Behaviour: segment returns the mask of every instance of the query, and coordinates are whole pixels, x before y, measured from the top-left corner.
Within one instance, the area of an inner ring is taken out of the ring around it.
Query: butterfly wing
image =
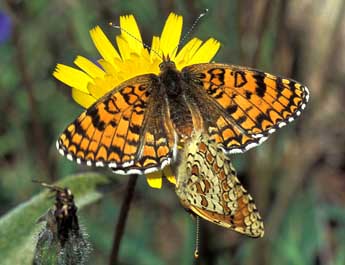
[[[182,71],[182,75],[187,83],[195,88],[194,95],[191,95],[192,100],[198,102],[199,97],[199,108],[204,120],[209,121],[205,125],[212,139],[222,144],[226,152],[233,153],[244,152],[266,140],[269,135],[293,120],[300,115],[306,104],[309,99],[309,93],[307,88],[301,84],[293,80],[283,78],[249,68],[229,65],[212,63],[213,64],[197,64],[185,67]],[[211,112],[203,107],[201,102],[206,102],[215,108]],[[210,113],[214,113],[212,119],[209,118]]]
[[[79,163],[84,162],[88,165],[107,166],[117,173],[127,174],[138,173],[147,173],[163,167],[170,162],[170,158],[174,147],[174,137],[172,127],[166,118],[166,107],[163,101],[154,100],[157,96],[158,87],[157,77],[152,74],[132,78],[98,100],[95,104],[81,114],[74,122],[70,124],[60,136],[57,142],[57,147],[61,153],[71,160],[75,160]]]
[[[177,170],[177,179],[176,192],[185,208],[205,219],[221,226],[229,228],[252,237],[262,237],[264,233],[263,223],[252,198],[243,187],[237,178],[236,173],[229,160],[221,151],[217,149],[217,144],[209,139],[206,134],[196,134],[189,143],[186,144],[184,152],[181,158],[181,163]]]

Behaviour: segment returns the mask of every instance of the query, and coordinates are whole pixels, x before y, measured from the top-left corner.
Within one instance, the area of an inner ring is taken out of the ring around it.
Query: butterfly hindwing
[[[172,153],[175,147],[174,144],[175,143],[174,132],[175,132],[167,115],[168,112],[166,104],[164,104],[164,101],[154,100],[154,103],[152,104],[152,108],[147,116],[145,121],[142,140],[143,142],[140,153],[140,158],[130,170],[133,172],[133,168],[137,168],[139,172],[142,168],[146,169],[144,173],[149,173],[153,171],[157,168],[161,169],[171,162]],[[157,98],[153,97],[155,99]]]
[[[75,160],[79,163],[84,162],[88,165],[102,166],[107,165],[116,172],[121,173],[137,173],[144,172],[153,168],[158,168],[168,162],[173,145],[172,141],[173,137],[169,135],[170,132],[162,125],[164,121],[164,113],[157,113],[156,101],[155,94],[158,90],[155,75],[144,75],[130,80],[124,83],[100,99],[93,105],[79,116],[74,122],[69,125],[59,138],[57,142],[58,149],[71,160]],[[152,115],[161,119],[152,120]],[[165,108],[158,108],[162,112]]]
[[[224,64],[211,63],[213,64],[197,64],[185,67],[182,71],[182,74],[190,85],[205,91],[209,97],[221,113],[213,122],[210,127],[209,131],[211,138],[222,144],[226,151],[230,153],[243,152],[261,143],[266,140],[268,135],[292,121],[298,116],[305,107],[309,97],[309,93],[307,88],[301,84],[293,80],[283,78],[249,68]]]
[[[192,137],[192,140],[185,145],[180,164],[177,170],[177,179],[176,192],[185,208],[205,219],[209,221],[247,235],[254,237],[262,237],[264,232],[263,223],[252,198],[243,187],[237,178],[236,173],[229,160],[218,147],[214,141],[210,141],[209,137],[205,134],[197,134]]]

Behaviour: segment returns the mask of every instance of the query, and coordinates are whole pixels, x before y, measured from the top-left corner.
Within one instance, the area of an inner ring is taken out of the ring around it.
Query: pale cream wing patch
[[[177,177],[176,192],[185,208],[190,211],[209,221],[247,235],[254,237],[262,237],[264,233],[263,223],[252,198],[243,187],[237,178],[235,169],[233,168],[229,159],[218,147],[217,143],[210,141],[207,134],[196,133],[185,146],[181,158],[181,162],[177,170]]]

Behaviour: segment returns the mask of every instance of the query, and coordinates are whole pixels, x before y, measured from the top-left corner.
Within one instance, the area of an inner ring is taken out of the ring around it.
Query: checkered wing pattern
[[[236,176],[236,173],[229,160],[219,148],[215,142],[210,140],[206,134],[197,134],[192,137],[192,140],[185,145],[180,164],[177,170],[177,179],[176,192],[185,208],[197,215],[209,221],[243,234],[253,237],[262,237],[264,233],[263,223],[252,198],[241,184]]]
[[[147,173],[162,168],[169,163],[174,144],[174,138],[167,114],[167,108],[163,101],[157,101],[157,93],[159,89],[156,82],[157,78],[155,75],[144,75],[130,80],[124,83],[119,87],[107,94],[79,116],[74,122],[70,124],[60,136],[57,142],[57,147],[62,154],[67,156],[68,159],[77,161],[79,163],[85,162],[88,165],[107,166],[114,170],[114,172],[126,174],[135,173]]]
[[[300,115],[306,104],[309,99],[309,93],[307,88],[294,80],[283,78],[253,69],[225,64],[209,63],[188,66],[183,69],[182,73],[188,84],[194,87],[193,101],[199,105],[203,119],[205,127],[213,140],[223,145],[223,149],[229,153],[239,153],[244,152],[260,144],[267,139],[267,137],[278,129],[293,121],[296,117]],[[203,92],[206,92],[207,96],[203,96]]]

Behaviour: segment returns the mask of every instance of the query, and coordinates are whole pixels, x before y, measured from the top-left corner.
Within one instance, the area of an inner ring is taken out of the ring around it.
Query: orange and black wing
[[[222,144],[226,152],[231,153],[244,152],[266,140],[269,135],[293,120],[301,114],[309,99],[309,93],[307,88],[301,84],[293,80],[283,78],[249,68],[229,65],[212,63],[213,64],[197,64],[186,67],[182,70],[182,74],[187,83],[195,88],[194,100],[197,101],[200,97],[199,107],[205,124],[212,139]],[[206,106],[201,106],[202,102],[208,102],[207,105],[211,106],[211,110]],[[202,113],[205,108],[207,112]]]
[[[174,141],[173,133],[171,127],[164,119],[166,111],[166,107],[155,98],[158,90],[157,76],[151,74],[136,77],[125,82],[119,87],[115,89],[101,98],[92,106],[81,114],[74,122],[70,124],[60,136],[57,142],[57,147],[61,154],[66,155],[69,160],[74,160],[78,163],[84,162],[88,165],[107,166],[117,173],[127,174],[136,173],[145,173],[154,171],[161,168],[170,163]]]

